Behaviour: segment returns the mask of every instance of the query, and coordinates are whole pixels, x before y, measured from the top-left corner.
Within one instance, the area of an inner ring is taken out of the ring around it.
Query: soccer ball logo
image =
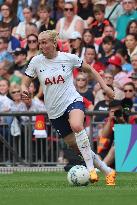
[[[89,173],[86,167],[82,165],[77,165],[73,167],[69,170],[69,171],[67,175],[67,177],[69,184],[77,186],[84,186],[88,185],[89,181]]]

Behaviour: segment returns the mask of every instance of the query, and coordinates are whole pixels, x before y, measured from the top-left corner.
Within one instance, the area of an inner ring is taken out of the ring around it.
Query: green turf
[[[0,205],[57,205],[73,204],[78,205],[113,205],[111,204],[120,205],[137,205],[137,173],[119,173],[117,179],[117,185],[114,187],[109,187],[105,185],[104,177],[100,173],[100,181],[94,185],[89,185],[85,187],[73,187],[69,185],[66,179],[66,173],[61,173],[51,172],[53,173],[46,172],[48,173],[17,173],[6,175],[0,175]]]

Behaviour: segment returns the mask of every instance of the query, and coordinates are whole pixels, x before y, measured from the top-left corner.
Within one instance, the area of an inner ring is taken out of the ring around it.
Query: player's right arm
[[[26,75],[24,75],[22,81],[21,89],[22,91],[22,97],[23,101],[25,99],[31,98],[29,97],[31,96],[29,92],[29,87],[33,79],[33,78],[30,77]]]

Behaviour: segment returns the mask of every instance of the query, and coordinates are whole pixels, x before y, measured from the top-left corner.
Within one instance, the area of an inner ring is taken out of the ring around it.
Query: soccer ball
[[[88,185],[89,181],[89,173],[86,167],[82,165],[75,165],[77,166],[73,166],[69,171],[67,175],[67,179],[69,183],[69,184],[77,186],[84,186]]]

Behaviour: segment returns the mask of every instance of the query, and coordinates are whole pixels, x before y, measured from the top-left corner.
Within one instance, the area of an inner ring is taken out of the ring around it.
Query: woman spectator
[[[14,111],[19,111],[21,106],[23,105],[23,103],[21,99],[21,88],[19,84],[16,84],[14,83],[10,85],[9,92],[11,98],[13,102],[12,103],[11,110]]]
[[[131,33],[127,35],[125,39],[125,43],[127,50],[128,54],[130,57],[130,59],[133,55],[137,53],[137,34],[133,33]]]
[[[28,36],[27,39],[27,61],[30,61],[30,59],[39,53],[38,39],[37,35],[33,34],[32,34]]]
[[[32,8],[30,7],[25,7],[23,10],[24,19],[26,19],[22,22],[20,22],[16,29],[15,36],[20,40],[22,40],[26,38],[26,25],[32,22],[33,23],[34,23],[37,21],[34,19],[33,18]]]
[[[89,27],[87,26],[90,25],[94,19],[93,9],[93,5],[90,0],[78,0],[77,3],[77,14],[83,19],[85,23],[85,27]]]
[[[135,20],[131,20],[128,25],[126,31],[127,36],[128,34],[133,33],[137,34],[137,20],[133,19]]]
[[[53,10],[51,16],[55,21],[56,23],[61,17],[62,19],[64,11],[65,1],[64,0],[55,0],[53,6]]]
[[[94,96],[91,89],[88,88],[88,79],[87,74],[80,72],[82,73],[80,73],[77,75],[75,85],[77,90],[80,94],[81,95],[87,99],[88,100],[92,102],[93,105],[94,103]]]
[[[5,3],[1,5],[1,10],[2,20],[1,21],[9,24],[9,25],[12,29],[18,25],[19,24],[19,20],[17,19],[16,15],[14,15],[12,11],[12,7],[8,4]]]
[[[76,54],[78,56],[83,59],[84,57],[84,55],[85,49],[83,48],[82,37],[80,33],[76,31],[74,31],[70,36],[69,42],[70,44],[70,51],[72,54]]]
[[[59,35],[60,39],[64,40],[68,40],[72,32],[77,31],[82,35],[84,28],[84,22],[81,17],[77,16],[74,11],[74,6],[72,2],[67,2],[66,4],[65,2],[64,13],[64,17],[60,19],[57,23],[56,28],[57,32],[59,32]]]
[[[134,83],[130,82],[128,83],[126,83],[123,87],[123,88],[125,95],[126,100],[127,98],[131,100],[132,100],[133,103],[135,102],[136,103],[137,102],[137,98],[135,96],[136,92],[135,91],[135,87]],[[135,109],[134,104],[133,105],[134,110]]]

